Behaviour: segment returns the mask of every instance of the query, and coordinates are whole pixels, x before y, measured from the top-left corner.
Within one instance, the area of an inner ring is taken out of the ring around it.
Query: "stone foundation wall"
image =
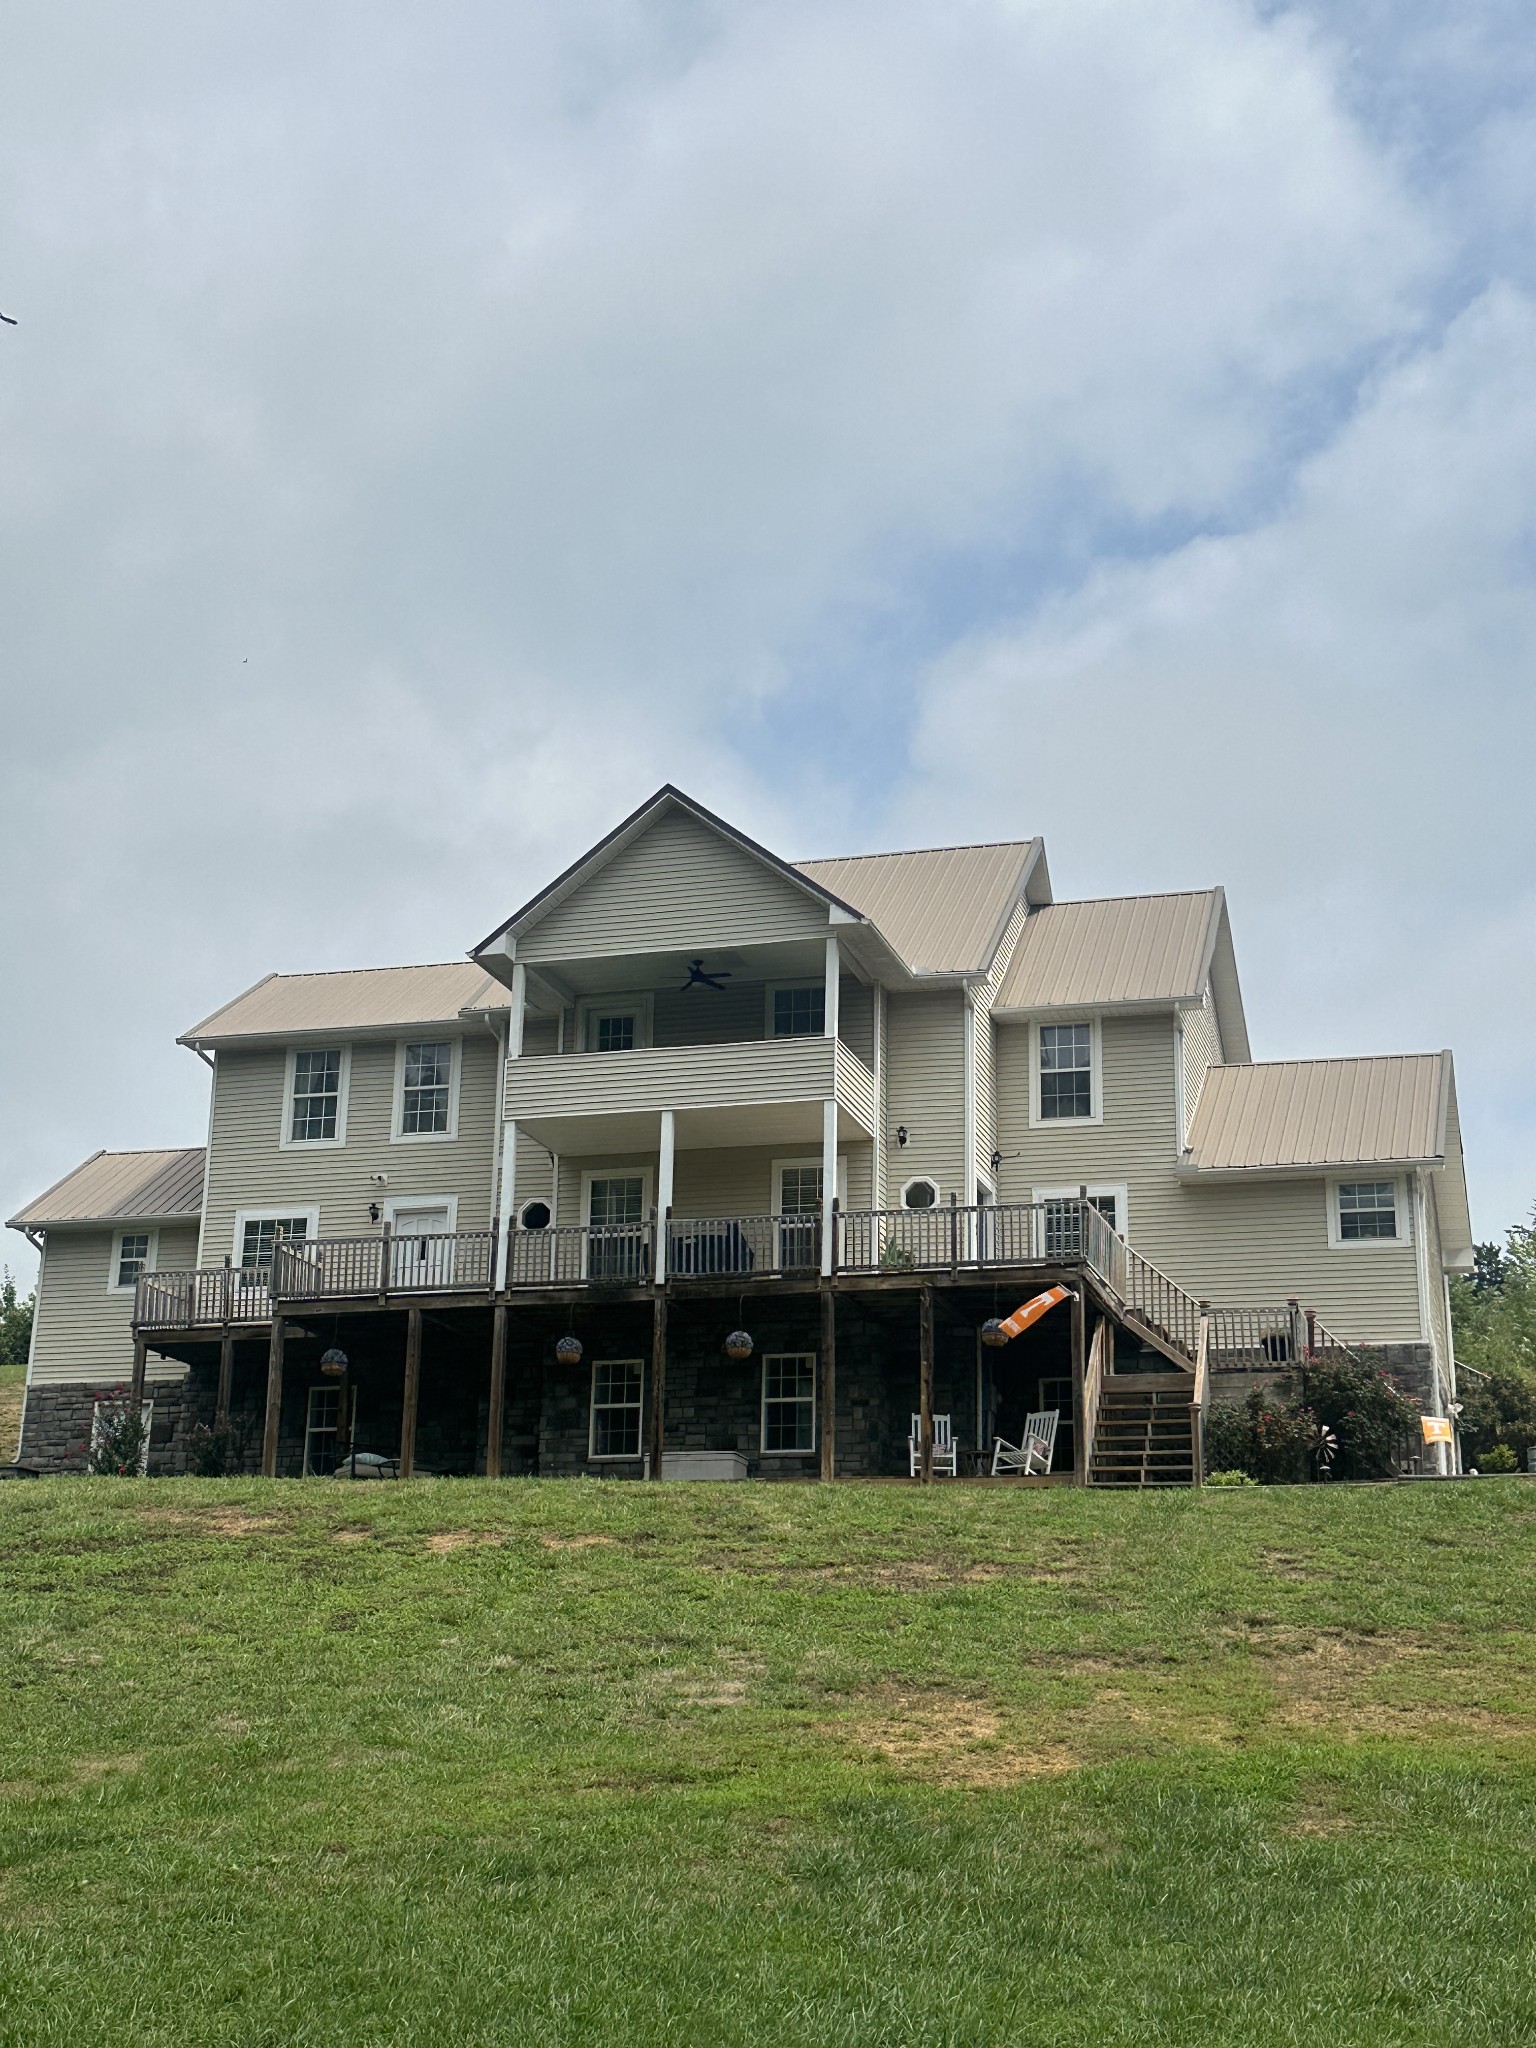
[[[113,1396],[115,1384],[88,1383],[35,1385],[27,1389],[18,1462],[52,1472],[84,1471],[95,1401]],[[153,1402],[148,1468],[151,1475],[177,1475],[186,1470],[186,1436],[191,1417],[188,1411],[188,1382],[151,1381],[144,1397]]]

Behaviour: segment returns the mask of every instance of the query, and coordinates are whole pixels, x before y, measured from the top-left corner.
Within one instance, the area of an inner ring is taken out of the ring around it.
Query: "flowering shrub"
[[[148,1432],[141,1415],[131,1407],[128,1390],[119,1384],[109,1394],[98,1396],[89,1444],[86,1448],[85,1466],[88,1473],[112,1476],[139,1476]]]
[[[1419,1412],[1383,1371],[1366,1361],[1345,1360],[1307,1367],[1290,1399],[1267,1388],[1255,1388],[1242,1406],[1218,1406],[1208,1411],[1204,1425],[1206,1473],[1242,1471],[1261,1483],[1294,1483],[1310,1478],[1382,1479],[1392,1475],[1396,1450],[1404,1437],[1418,1433]]]

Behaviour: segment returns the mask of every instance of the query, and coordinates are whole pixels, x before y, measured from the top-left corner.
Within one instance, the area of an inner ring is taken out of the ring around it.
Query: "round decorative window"
[[[935,1206],[938,1201],[938,1189],[935,1183],[927,1179],[917,1179],[908,1183],[903,1191],[903,1205],[909,1209],[925,1209]]]
[[[523,1207],[520,1214],[520,1224],[523,1229],[535,1231],[548,1229],[551,1221],[551,1212],[548,1204],[541,1201],[531,1201]]]

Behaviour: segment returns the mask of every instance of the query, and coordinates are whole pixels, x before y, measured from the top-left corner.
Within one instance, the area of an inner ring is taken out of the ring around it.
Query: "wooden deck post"
[[[504,1416],[507,1321],[506,1305],[498,1302],[493,1309],[490,1388],[488,1405],[487,1444],[485,1471],[488,1478],[501,1477]]]
[[[821,1370],[819,1435],[820,1479],[830,1481],[835,1477],[836,1427],[836,1297],[832,1287],[824,1282],[821,1291]]]
[[[932,1483],[934,1347],[934,1305],[932,1287],[924,1285],[920,1290],[919,1425],[919,1482],[925,1485]]]
[[[275,1312],[272,1316],[263,1436],[261,1472],[264,1478],[276,1477],[282,1393],[285,1327],[283,1317]]]
[[[1086,1286],[1080,1273],[1070,1306],[1070,1328],[1075,1476],[1080,1484],[1088,1484],[1087,1454],[1088,1440],[1086,1400],[1087,1338]],[[1112,1334],[1106,1322],[1104,1329],[1106,1348],[1112,1341]]]
[[[130,1385],[130,1412],[135,1418],[139,1415],[143,1402],[147,1360],[147,1345],[143,1336],[135,1336]]]
[[[234,1348],[234,1333],[227,1326],[221,1334],[215,1416],[215,1430],[222,1430],[228,1427],[231,1407]]]
[[[418,1411],[422,1329],[422,1310],[415,1305],[407,1309],[406,1343],[400,1452],[397,1467],[400,1479],[409,1478],[413,1474]]]
[[[653,1333],[650,1395],[647,1440],[651,1479],[656,1480],[662,1478],[667,1330],[667,1297],[664,1289],[658,1287],[653,1298]]]

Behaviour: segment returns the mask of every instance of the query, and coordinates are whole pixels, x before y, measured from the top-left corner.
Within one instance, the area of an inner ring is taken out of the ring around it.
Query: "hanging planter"
[[[338,1347],[332,1346],[323,1353],[319,1362],[321,1373],[331,1377],[339,1377],[346,1372],[349,1361],[346,1353]]]
[[[980,1336],[982,1344],[990,1348],[1003,1348],[1009,1341],[1009,1334],[1005,1329],[1000,1318],[993,1317],[985,1321],[981,1327]]]
[[[555,1346],[555,1355],[557,1362],[563,1365],[572,1366],[579,1364],[583,1356],[583,1346],[579,1338],[572,1334],[567,1334],[559,1339]]]
[[[724,1342],[725,1353],[728,1358],[738,1361],[749,1359],[753,1355],[754,1341],[749,1332],[738,1328],[728,1334]]]

